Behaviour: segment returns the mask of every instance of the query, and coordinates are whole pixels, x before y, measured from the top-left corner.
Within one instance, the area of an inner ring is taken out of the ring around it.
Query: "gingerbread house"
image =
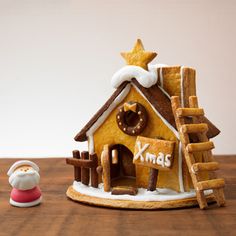
[[[112,78],[111,83],[116,90],[109,99],[76,136],[75,140],[79,142],[88,141],[88,151],[83,152],[73,151],[73,158],[67,159],[67,163],[75,166],[75,182],[68,188],[67,195],[71,199],[97,205],[113,207],[148,209],[153,208],[162,208],[179,207],[197,204],[197,201],[201,208],[206,208],[207,202],[216,200],[219,205],[225,204],[222,189],[224,184],[223,180],[211,175],[218,167],[218,163],[214,161],[211,152],[214,144],[208,140],[219,134],[219,130],[204,116],[203,109],[198,108],[196,99],[195,70],[189,67],[183,66],[152,65],[148,63],[157,55],[154,53],[145,51],[141,41],[137,40],[133,50],[122,54],[128,64],[116,72]],[[199,183],[204,184],[205,180],[209,186],[200,188]],[[191,152],[188,144],[199,150]],[[215,185],[209,181],[216,181]],[[200,145],[206,145],[205,149]]]

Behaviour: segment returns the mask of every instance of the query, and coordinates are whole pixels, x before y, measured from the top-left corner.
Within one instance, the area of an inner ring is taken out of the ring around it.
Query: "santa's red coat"
[[[28,190],[19,190],[15,188],[12,189],[11,194],[11,199],[15,201],[15,202],[24,203],[31,202],[36,200],[41,197],[41,191],[39,187],[37,186],[32,189]]]

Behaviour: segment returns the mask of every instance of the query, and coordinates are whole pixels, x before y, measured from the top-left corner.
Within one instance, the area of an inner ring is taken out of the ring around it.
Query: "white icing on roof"
[[[143,87],[148,88],[152,86],[157,83],[158,75],[157,76],[157,71],[158,65],[148,65],[148,70],[146,70],[138,66],[128,65],[129,66],[125,66],[116,72],[113,76],[111,80],[111,83],[114,88],[118,88],[124,81],[131,81],[132,78],[136,78],[136,79]]]

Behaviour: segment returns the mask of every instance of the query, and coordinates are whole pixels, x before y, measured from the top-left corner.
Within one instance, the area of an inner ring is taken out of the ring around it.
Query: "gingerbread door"
[[[119,144],[110,147],[109,151],[110,161],[110,166],[111,180],[112,186],[122,185],[126,186],[127,185],[135,185],[135,177],[136,175],[135,170],[135,166],[133,163],[133,154],[126,146]]]

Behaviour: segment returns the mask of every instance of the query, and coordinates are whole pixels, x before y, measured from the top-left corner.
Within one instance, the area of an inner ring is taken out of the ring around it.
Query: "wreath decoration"
[[[125,133],[129,135],[134,136],[139,135],[145,128],[147,124],[148,118],[147,112],[143,105],[137,102],[127,102],[129,103],[124,103],[120,108],[119,106],[118,112],[116,116],[116,120],[119,128]],[[131,118],[135,116],[135,121]]]

